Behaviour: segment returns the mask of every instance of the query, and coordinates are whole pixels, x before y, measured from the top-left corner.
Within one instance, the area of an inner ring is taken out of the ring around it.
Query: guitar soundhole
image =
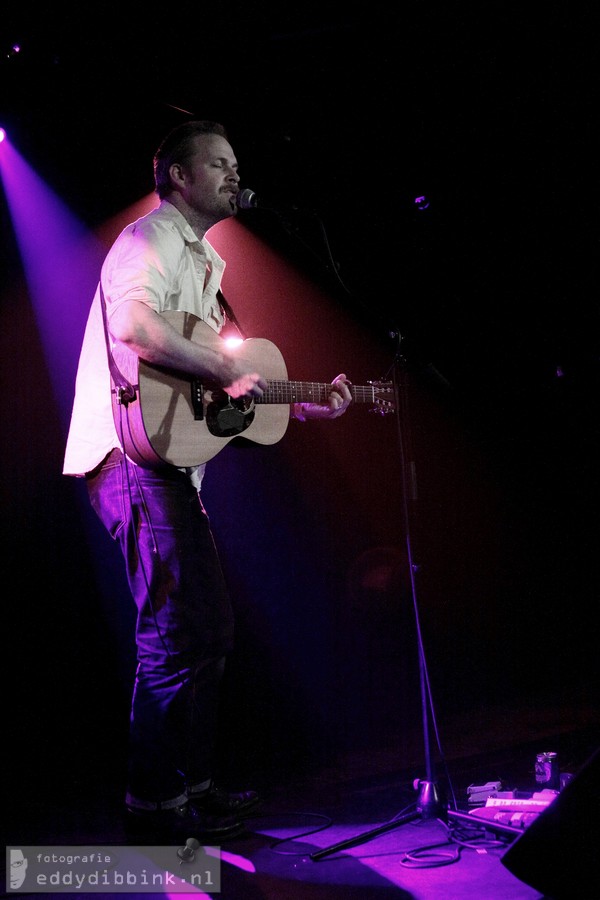
[[[218,437],[233,437],[240,434],[252,424],[255,414],[254,401],[248,398],[233,399],[224,394],[222,399],[213,401],[208,404],[206,411],[206,424],[211,434]]]

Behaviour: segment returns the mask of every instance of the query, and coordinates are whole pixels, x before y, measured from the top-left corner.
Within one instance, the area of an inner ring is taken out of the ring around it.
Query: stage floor
[[[539,706],[490,711],[488,721],[464,715],[444,724],[442,758],[435,748],[426,756],[418,723],[386,746],[353,750],[306,774],[257,773],[258,784],[233,784],[229,787],[257,787],[265,799],[259,813],[248,821],[246,833],[221,846],[221,891],[216,894],[196,888],[193,896],[220,896],[228,900],[341,900],[383,898],[406,900],[539,900],[542,896],[563,899],[563,883],[550,884],[554,893],[543,893],[537,884],[517,876],[501,861],[508,848],[529,829],[516,834],[467,829],[459,818],[430,816],[415,811],[416,783],[431,774],[436,792],[447,797],[441,807],[469,812],[467,787],[499,780],[504,790],[535,790],[535,755],[542,750],[557,750],[562,771],[573,774],[572,786],[588,771],[599,742],[600,722],[595,711],[544,709]],[[70,766],[68,771],[44,772],[44,758],[28,784],[15,790],[7,821],[6,845],[119,846],[127,844],[121,824],[121,776],[111,764],[107,745],[102,768],[90,753],[91,768]],[[576,814],[564,823],[565,846],[570,847],[562,862],[564,877],[573,883],[575,892],[567,894],[567,900],[594,900],[598,895],[597,860],[572,858],[572,844],[579,831],[583,848],[594,830],[599,841],[597,822]],[[539,871],[540,857],[555,851],[542,838],[532,849],[534,868]],[[583,895],[577,887],[583,870],[591,893]]]

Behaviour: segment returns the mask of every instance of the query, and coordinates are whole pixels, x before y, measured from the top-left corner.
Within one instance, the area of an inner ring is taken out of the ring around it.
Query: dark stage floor
[[[600,893],[597,853],[600,837],[596,816],[600,799],[596,753],[600,732],[600,720],[595,710],[525,704],[520,709],[508,708],[475,715],[457,715],[439,734],[443,756],[436,750],[427,755],[434,787],[450,798],[450,808],[469,813],[467,787],[500,781],[503,790],[534,791],[534,762],[538,751],[557,750],[561,772],[575,776],[547,810],[526,827],[510,831],[491,827],[480,831],[469,829],[462,818],[447,814],[447,823],[415,810],[415,779],[428,780],[422,728],[418,723],[389,746],[342,753],[328,765],[304,774],[259,773],[254,785],[262,790],[265,799],[259,814],[248,821],[248,832],[221,847],[221,891],[196,888],[194,896],[221,896],[227,900],[306,900],[395,897],[411,900],[538,900],[544,896],[565,900],[596,900]],[[108,758],[108,747],[100,750],[90,770],[69,766],[69,772],[33,772],[30,783],[16,791],[7,824],[7,846],[122,847],[126,842],[120,819],[121,785],[110,764],[99,766],[100,757]],[[197,860],[182,869],[173,848],[175,873],[190,873]],[[176,891],[172,887],[160,893],[143,891],[133,896],[169,896]],[[517,858],[508,863],[504,855],[516,850]],[[344,844],[356,837],[355,845]]]

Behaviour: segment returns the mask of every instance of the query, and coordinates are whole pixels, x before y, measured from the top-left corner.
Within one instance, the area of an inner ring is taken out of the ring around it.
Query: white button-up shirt
[[[123,302],[134,299],[146,303],[159,313],[169,310],[190,312],[219,332],[225,322],[217,295],[226,263],[205,238],[200,241],[183,215],[167,200],[162,200],[158,207],[125,228],[117,238],[108,253],[102,267],[101,276],[108,322],[114,312]],[[63,466],[63,474],[82,476],[96,467],[111,450],[120,446],[113,415],[108,357],[102,313],[100,289],[98,285],[91,307],[84,335],[76,379],[74,401]],[[192,473],[194,482],[199,486],[203,467]]]

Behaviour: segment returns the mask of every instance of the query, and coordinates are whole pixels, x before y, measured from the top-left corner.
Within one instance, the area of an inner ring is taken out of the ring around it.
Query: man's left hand
[[[338,417],[345,413],[352,400],[352,396],[349,388],[350,382],[345,374],[339,374],[332,382],[332,389],[329,395],[327,404],[304,403],[298,404],[301,408],[301,417],[307,419],[333,419]]]

